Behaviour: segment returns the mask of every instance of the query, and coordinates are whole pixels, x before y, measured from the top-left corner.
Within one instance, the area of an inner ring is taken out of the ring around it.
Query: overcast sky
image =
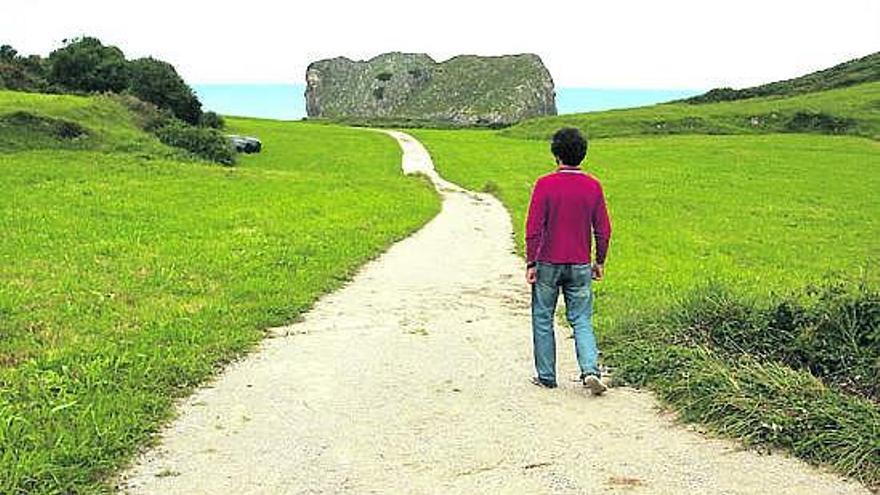
[[[572,1],[390,0],[226,1],[163,0],[139,1],[104,0],[0,0],[0,43],[10,43],[21,52],[46,55],[66,38],[87,34],[122,48],[130,58],[151,55],[173,63],[189,83],[252,82],[302,82],[309,61],[341,55],[356,59],[369,58],[385,51],[426,52],[439,61],[461,53],[488,55],[533,52],[543,57],[557,85],[608,88],[707,88],[721,86],[741,87],[791,77],[880,50],[880,0],[722,0],[588,0]]]

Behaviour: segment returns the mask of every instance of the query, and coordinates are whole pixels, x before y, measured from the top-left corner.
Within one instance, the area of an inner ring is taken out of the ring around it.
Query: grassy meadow
[[[854,325],[823,328],[820,322],[866,320],[854,333],[860,341],[852,345],[867,370],[880,371],[877,291],[858,294],[836,305],[836,312],[804,309],[778,299],[797,298],[793,293],[843,282],[877,288],[880,276],[876,265],[880,256],[880,143],[863,138],[806,134],[720,135],[618,137],[592,140],[585,167],[603,181],[614,228],[605,281],[595,285],[597,330],[606,362],[618,368],[618,377],[632,384],[650,386],[687,421],[701,422],[720,434],[735,436],[753,444],[786,448],[809,461],[827,465],[876,487],[880,481],[880,408],[871,399],[847,393],[772,355],[755,352],[757,343],[789,349],[831,341],[816,330],[834,332]],[[509,132],[430,130],[414,130],[445,177],[470,189],[489,191],[500,198],[512,215],[518,248],[521,253],[524,219],[534,179],[555,169],[547,141],[512,139]],[[719,339],[694,339],[694,321],[685,321],[696,307],[718,320],[731,322],[721,331],[737,352],[726,352],[715,345]],[[756,314],[767,305],[775,316],[776,304],[797,314],[817,313],[813,321],[792,323],[798,332],[746,318],[730,320],[731,314]],[[547,129],[593,118],[587,114],[543,124]],[[790,341],[755,339],[758,335],[786,331]],[[844,362],[835,372],[855,371]],[[846,352],[843,347],[829,350],[836,355]]]
[[[775,96],[706,104],[670,103],[644,107],[531,119],[502,131],[505,136],[530,139],[548,139],[560,126],[571,126],[583,129],[593,138],[650,135],[689,134],[764,134],[770,132],[830,132],[880,139],[880,81],[848,87],[793,96]],[[806,119],[792,121],[799,112]]]
[[[660,310],[678,295],[700,283],[716,278],[752,291],[783,290],[842,276],[860,276],[861,271],[876,277],[878,270],[869,270],[880,253],[880,202],[874,193],[880,186],[880,143],[859,138],[802,135],[684,136],[601,139],[592,141],[585,167],[603,181],[614,229],[607,281],[598,285],[600,310],[597,317],[607,324],[637,312]],[[430,151],[443,176],[469,189],[493,191],[511,211],[518,246],[521,251],[524,222],[531,188],[536,178],[555,169],[547,142],[511,139],[490,131],[413,130]]]
[[[359,265],[420,226],[439,211],[438,197],[425,182],[400,176],[400,151],[394,140],[381,134],[338,127],[230,118],[229,131],[260,136],[264,145],[262,154],[241,156],[237,168],[173,159],[174,153],[137,128],[123,108],[100,97],[88,98],[0,92],[0,115],[23,108],[36,114],[80,122],[90,133],[74,150],[45,141],[36,149],[26,149],[11,127],[0,130],[0,261],[0,494],[110,492],[109,479],[172,413],[172,402],[263,338],[265,328],[291,322],[323,293],[339,286]]]

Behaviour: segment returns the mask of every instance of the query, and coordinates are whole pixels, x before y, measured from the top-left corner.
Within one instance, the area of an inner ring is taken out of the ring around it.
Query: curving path
[[[586,394],[574,380],[577,376],[571,340],[559,338],[561,388],[549,392],[528,383],[532,367],[527,286],[521,280],[522,261],[513,254],[510,219],[500,203],[490,196],[465,191],[439,178],[424,147],[405,133],[389,132],[402,145],[404,171],[426,173],[443,196],[443,211],[424,228],[364,267],[348,286],[321,299],[302,321],[276,330],[250,357],[229,367],[219,378],[181,404],[179,418],[162,433],[159,446],[143,455],[119,485],[125,491],[138,494],[351,493],[454,493],[815,494],[863,494],[867,490],[782,455],[766,456],[738,449],[734,443],[710,438],[674,424],[667,415],[658,414],[651,394],[620,387],[597,399]]]

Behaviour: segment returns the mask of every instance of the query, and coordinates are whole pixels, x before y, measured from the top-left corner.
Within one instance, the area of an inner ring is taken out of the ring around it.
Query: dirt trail
[[[527,287],[522,282],[522,262],[513,253],[510,219],[500,203],[489,195],[470,193],[439,179],[423,146],[403,133],[392,133],[404,148],[404,170],[427,173],[443,195],[443,211],[424,228],[364,267],[348,286],[321,299],[301,322],[277,330],[248,358],[229,367],[218,379],[181,404],[179,418],[166,429],[157,448],[143,455],[120,486],[130,493],[172,494],[307,493],[445,493],[824,494],[868,493],[865,489],[783,455],[762,456],[673,424],[669,417],[658,413],[653,395],[626,388],[611,389],[605,397],[591,397],[578,385],[572,340],[559,338],[560,388],[550,391],[529,384],[532,366]]]

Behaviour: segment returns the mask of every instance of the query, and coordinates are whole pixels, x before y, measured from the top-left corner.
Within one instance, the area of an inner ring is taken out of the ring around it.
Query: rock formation
[[[463,55],[438,63],[427,55],[394,52],[377,56],[367,61],[355,61],[342,57],[318,61],[309,65],[306,74],[307,85],[305,95],[309,118],[373,120],[377,121],[402,119],[423,122],[438,122],[461,126],[497,126],[508,125],[530,117],[556,114],[554,85],[551,76],[537,55],[529,54],[489,57]]]

